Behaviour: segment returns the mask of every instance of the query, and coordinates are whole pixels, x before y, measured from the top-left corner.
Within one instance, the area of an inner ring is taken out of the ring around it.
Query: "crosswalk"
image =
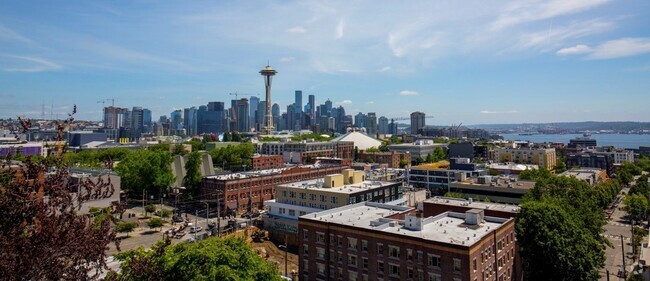
[[[607,238],[615,240],[619,240],[620,242],[621,236],[615,235],[605,234],[601,234],[601,236],[603,236]],[[630,241],[630,238],[623,236],[623,240],[626,241]]]
[[[629,224],[625,224],[616,222],[608,222],[609,225],[618,226],[628,227],[630,226]]]

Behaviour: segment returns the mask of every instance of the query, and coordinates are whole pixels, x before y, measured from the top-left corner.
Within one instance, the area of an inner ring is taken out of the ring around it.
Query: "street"
[[[612,243],[614,247],[606,247],[606,256],[605,267],[601,271],[601,276],[600,280],[608,280],[606,275],[607,269],[609,272],[609,280],[619,280],[617,273],[622,270],[623,258],[623,252],[622,247],[625,247],[625,259],[626,269],[629,274],[631,265],[633,264],[632,257],[632,250],[631,241],[632,233],[631,222],[622,218],[627,214],[622,210],[624,205],[622,199],[620,204],[615,210],[605,226],[603,235],[605,237]],[[629,188],[624,188],[620,194],[629,192]],[[622,237],[623,243],[621,243],[621,238]]]

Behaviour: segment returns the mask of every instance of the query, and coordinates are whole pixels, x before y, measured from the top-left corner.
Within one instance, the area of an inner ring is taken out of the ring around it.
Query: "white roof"
[[[349,141],[353,142],[356,147],[361,150],[365,150],[372,147],[378,148],[382,143],[382,142],[372,137],[360,132],[349,132],[336,138],[331,141],[337,142],[340,141]]]

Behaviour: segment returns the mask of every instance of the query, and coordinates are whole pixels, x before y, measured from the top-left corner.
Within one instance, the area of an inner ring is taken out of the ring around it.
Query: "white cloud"
[[[18,61],[17,65],[12,67],[2,69],[7,72],[37,72],[54,71],[61,70],[63,67],[60,65],[50,61],[41,58],[35,57],[23,56],[9,55],[4,56]],[[28,65],[24,65],[26,61]]]
[[[297,26],[290,28],[286,30],[287,32],[294,33],[307,33],[307,29],[301,26]]]
[[[295,60],[295,57],[291,56],[287,56],[289,57],[282,57],[278,60],[281,62],[290,62]]]
[[[386,72],[391,70],[392,68],[389,66],[384,66],[384,67],[377,69],[376,72]]]
[[[520,113],[516,110],[504,111],[493,111],[484,110],[479,112],[479,113],[484,114],[513,114]]]
[[[593,52],[587,58],[594,59],[609,59],[632,56],[641,54],[650,53],[650,38],[623,38],[621,39],[613,40],[605,42],[594,48]]]
[[[369,101],[365,103],[371,105],[375,103],[374,101]]]
[[[415,96],[420,94],[416,91],[406,90],[404,90],[399,92],[399,95],[406,96]]]
[[[577,22],[563,26],[550,27],[549,30],[522,34],[516,48],[523,49],[540,49],[547,51],[556,49],[564,43],[562,42],[572,39],[581,38],[589,35],[601,33],[610,29],[615,25],[611,22],[599,20],[588,20],[590,21]]]
[[[336,28],[336,39],[339,39],[343,37],[344,33],[345,24],[343,20],[339,20],[339,21]]]
[[[611,1],[612,0],[533,0],[525,1],[515,1],[500,14],[496,21],[492,22],[490,26],[492,30],[498,30],[514,26],[519,24],[553,18],[560,16],[578,13],[597,7]]]
[[[2,25],[0,25],[0,40],[15,41],[26,43],[31,43],[32,41],[17,32],[14,31]]]
[[[337,102],[334,104],[341,105],[347,105],[352,104],[352,101],[348,99],[344,100],[343,100],[339,102]]]
[[[575,46],[571,47],[562,48],[555,53],[558,55],[572,55],[588,53],[592,51],[592,48],[586,45],[580,44]]]

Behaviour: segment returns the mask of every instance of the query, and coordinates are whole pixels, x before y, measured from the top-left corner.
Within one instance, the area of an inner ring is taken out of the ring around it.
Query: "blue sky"
[[[103,99],[116,98],[116,106],[143,106],[153,110],[154,119],[175,109],[231,99],[229,93],[264,94],[263,81],[258,72],[269,61],[278,72],[273,83],[273,100],[284,108],[293,101],[293,90],[303,90],[305,96],[315,93],[317,104],[328,98],[345,107],[348,114],[373,111],[388,117],[401,117],[418,110],[433,116],[426,124],[469,124],[570,121],[650,121],[650,1],[577,0],[459,1],[151,1],[54,1],[3,1],[0,5],[0,117],[39,117],[44,103],[46,114],[67,112],[76,102],[80,119],[100,120]]]

